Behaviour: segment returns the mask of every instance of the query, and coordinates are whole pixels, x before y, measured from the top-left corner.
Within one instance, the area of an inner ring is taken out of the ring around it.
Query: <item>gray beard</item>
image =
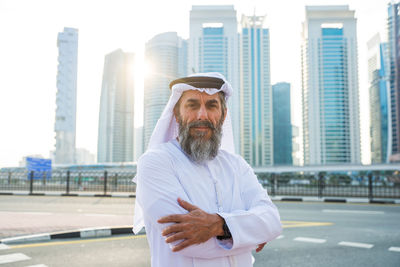
[[[206,161],[214,159],[217,156],[221,141],[222,133],[222,122],[219,122],[215,128],[212,123],[208,121],[196,121],[186,124],[179,120],[179,142],[181,147],[191,160],[197,163],[202,163]],[[208,126],[212,131],[211,137],[208,139],[204,138],[207,132],[197,132],[192,136],[190,133],[190,128],[198,126]]]

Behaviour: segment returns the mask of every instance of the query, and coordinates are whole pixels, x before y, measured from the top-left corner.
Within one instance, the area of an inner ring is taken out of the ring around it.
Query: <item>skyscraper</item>
[[[240,151],[239,129],[240,125],[239,100],[239,56],[237,24],[236,11],[232,5],[214,6],[193,6],[190,12],[190,36],[188,48],[188,74],[196,72],[221,72],[231,84],[234,90],[233,95],[229,102],[229,109],[232,122],[236,153]]]
[[[302,61],[302,87],[304,164],[355,163],[360,163],[361,158],[360,143],[359,101],[358,96],[357,43],[356,22],[353,10],[349,10],[348,6],[306,6],[306,20],[303,24]]]
[[[270,80],[270,55],[269,30],[264,27],[265,16],[242,16],[240,40],[240,105],[240,122],[241,154],[251,166],[263,166],[272,165],[274,159],[273,136],[272,94]]]
[[[273,96],[273,147],[274,165],[292,165],[293,162],[292,157],[292,137],[291,111],[290,88],[290,84],[285,82],[281,82],[272,86]]]
[[[388,45],[390,61],[390,94],[391,132],[392,134],[391,155],[400,154],[400,3],[393,3],[393,2],[388,5]]]
[[[129,162],[133,161],[134,123],[134,74],[133,70],[134,64],[134,53],[124,53],[121,49],[119,49],[105,56],[101,94],[99,118],[98,139],[98,157],[97,159],[99,163],[110,162]]]
[[[178,36],[176,32],[165,32],[157,35],[147,42],[145,48],[145,60],[151,67],[151,71],[144,80],[144,105],[143,136],[144,138],[143,151],[145,151],[154,128],[169,98],[170,94],[169,83],[176,78],[186,76],[187,74],[187,42]]]
[[[388,55],[387,43],[381,43],[379,34],[375,34],[368,42],[368,77],[369,85],[370,107],[370,120],[371,152],[371,163],[384,163],[388,161],[391,149],[390,145],[391,141],[390,109],[389,105],[390,101],[390,84],[389,82],[390,76],[389,72],[390,66]]]
[[[55,127],[56,139],[54,160],[56,164],[71,164],[75,163],[75,148],[76,126],[76,113],[77,91],[77,76],[78,54],[78,30],[71,28],[64,28],[63,32],[58,33],[57,45],[58,47],[58,65],[57,80],[56,109]]]

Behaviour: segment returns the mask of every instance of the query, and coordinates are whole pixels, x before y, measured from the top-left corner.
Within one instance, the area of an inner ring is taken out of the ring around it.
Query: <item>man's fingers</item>
[[[186,238],[186,234],[184,232],[181,232],[174,234],[165,239],[165,242],[168,243],[169,243],[185,239]]]
[[[156,222],[161,223],[177,223],[181,222],[184,217],[183,216],[185,215],[179,214],[172,214],[174,215],[169,215],[161,218]]]
[[[172,251],[175,252],[177,252],[193,244],[192,242],[187,239],[183,241],[177,245],[178,246],[173,247]]]
[[[169,226],[163,229],[162,234],[164,236],[166,236],[172,233],[175,233],[184,231],[187,225],[184,223],[178,223]]]
[[[191,211],[197,209],[198,209],[198,207],[189,203],[190,202],[185,201],[180,198],[178,198],[178,202],[182,208],[183,207],[186,210],[190,212]]]

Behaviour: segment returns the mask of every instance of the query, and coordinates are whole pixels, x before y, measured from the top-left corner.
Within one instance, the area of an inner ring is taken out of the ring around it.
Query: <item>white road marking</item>
[[[14,254],[0,255],[0,264],[10,263],[14,262],[27,260],[32,259],[24,254],[20,253],[12,253]]]
[[[400,247],[390,247],[389,250],[390,251],[396,252],[400,252]]]
[[[36,264],[38,265],[34,265],[26,266],[27,267],[49,267],[47,265],[41,264]]]
[[[293,240],[303,242],[318,243],[325,243],[326,241],[326,239],[319,239],[313,238],[301,237],[297,237]]]
[[[284,238],[284,235],[280,235],[275,239],[280,239]]]
[[[83,215],[88,216],[115,216],[117,215],[111,214],[99,214],[91,213],[87,213]]]
[[[341,210],[327,209],[323,209],[322,212],[333,213],[345,213],[358,214],[362,214],[379,215],[384,214],[384,212],[382,211],[377,211],[359,210]]]
[[[0,244],[0,250],[10,249],[8,248],[10,247],[4,244]]]
[[[373,247],[375,245],[371,244],[363,243],[353,242],[341,241],[343,242],[339,242],[338,245],[344,246],[355,247],[361,248],[365,248],[369,249]]]

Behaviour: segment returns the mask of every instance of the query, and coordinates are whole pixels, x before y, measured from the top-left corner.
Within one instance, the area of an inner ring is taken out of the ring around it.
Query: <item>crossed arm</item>
[[[168,226],[162,231],[162,235],[167,237],[165,240],[166,243],[171,243],[182,240],[184,240],[172,248],[172,251],[177,252],[189,246],[205,242],[211,238],[218,236],[222,236],[224,233],[223,229],[224,219],[217,214],[210,214],[191,204],[179,198],[178,197],[178,202],[181,207],[189,212],[186,214],[176,214],[164,216],[157,221],[159,223],[173,223],[172,225]],[[261,251],[266,244],[265,242],[258,245],[256,252]]]

